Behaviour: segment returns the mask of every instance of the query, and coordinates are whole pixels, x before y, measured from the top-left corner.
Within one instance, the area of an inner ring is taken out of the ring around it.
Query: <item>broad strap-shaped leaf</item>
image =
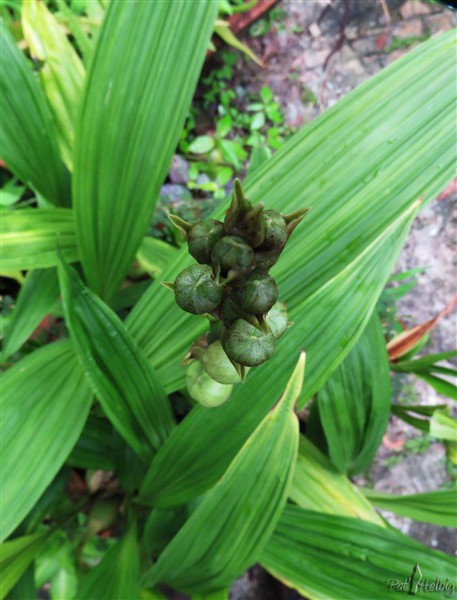
[[[365,495],[375,506],[415,520],[434,524],[445,527],[457,527],[457,516],[456,512],[457,500],[457,490],[455,486],[450,489],[417,494],[403,495],[389,494],[366,488],[362,490]]]
[[[53,209],[27,209],[4,211],[0,220],[0,236],[2,253],[1,260],[1,272],[4,273],[18,269],[22,270],[47,268],[58,264],[56,248],[57,244],[65,258],[69,262],[77,261],[78,257],[75,229],[72,211],[68,209],[57,208]]]
[[[92,400],[92,394],[69,341],[60,341],[44,347],[27,356],[10,368],[3,377],[0,416],[0,426],[2,433],[0,444],[2,463],[0,487],[2,504],[1,539],[7,537],[20,523],[37,501],[53,479],[74,446],[84,426]]]
[[[82,580],[80,588],[76,596],[76,600],[93,600],[97,598],[135,600],[139,597],[140,569],[140,550],[138,541],[136,524],[132,523],[122,538],[117,541],[115,545],[110,548],[100,563],[87,574]]]
[[[76,272],[63,261],[58,268],[65,315],[75,349],[94,392],[102,405],[105,412],[118,431],[142,458],[149,460],[154,450],[159,448],[173,429],[173,417],[168,399],[153,368],[143,355],[117,315],[95,294],[84,286]]]
[[[309,428],[310,437],[319,447],[321,440],[321,426],[325,434],[325,440],[330,458],[340,471],[351,475],[362,472],[371,464],[387,426],[391,410],[391,392],[389,364],[382,327],[378,315],[374,312],[366,328],[346,358],[330,376],[318,394],[318,398],[312,409],[316,411],[314,419],[310,419],[310,426],[315,418],[319,421],[318,431],[314,433],[315,429]]]
[[[10,541],[5,542],[0,545],[0,592],[1,598],[5,598],[8,593],[20,579],[27,569],[27,568],[44,545],[49,535],[49,531],[46,531],[16,538]]]
[[[269,160],[264,162],[245,183],[245,193],[253,202],[262,201],[267,206],[285,213],[310,205],[312,212],[293,234],[281,258],[272,271],[279,284],[280,296],[290,309],[294,309],[346,267],[422,195],[428,200],[436,196],[454,175],[455,163],[454,117],[452,108],[456,100],[456,90],[453,81],[455,70],[455,33],[449,32],[423,44],[363,84],[299,132]],[[177,378],[180,356],[172,366],[169,358],[181,348],[183,353],[204,327],[199,319],[176,311],[173,298],[153,285],[129,317],[128,324],[139,343],[166,377],[175,385],[181,386],[185,377]],[[179,259],[162,277],[171,281],[191,261],[183,250]],[[168,317],[173,309],[176,315],[171,330]],[[216,216],[221,216],[227,207],[222,205]],[[350,304],[341,306],[341,310],[353,310]]]
[[[15,353],[30,336],[41,321],[52,308],[57,299],[59,290],[56,269],[44,269],[29,272],[19,293],[10,321],[5,329],[2,354],[5,359]]]
[[[404,598],[408,590],[408,579],[412,576],[415,565],[419,564],[424,584],[428,579],[430,584],[439,580],[449,587],[456,584],[456,560],[448,555],[430,549],[394,530],[351,518],[324,514],[288,505],[262,554],[260,562],[273,576],[311,600],[326,600],[336,597],[340,600],[352,600],[356,598],[369,598],[373,600],[384,600],[388,598]],[[413,584],[421,577],[417,572]],[[398,584],[406,586],[399,589]]]
[[[146,575],[145,581],[147,585],[166,583],[181,591],[188,593],[211,593],[227,587],[250,566],[255,563],[262,548],[270,536],[285,504],[296,458],[298,442],[298,420],[293,410],[301,388],[304,373],[305,355],[302,353],[284,394],[276,406],[262,421],[238,453],[218,483],[204,498]]]
[[[76,138],[73,193],[82,264],[90,287],[107,300],[111,298],[123,279],[145,234],[162,183],[167,173],[198,78],[218,7],[217,2],[202,0],[198,2],[110,2],[88,75]]]
[[[384,526],[384,522],[357,487],[344,475],[338,471],[325,455],[320,452],[308,439],[301,435],[299,445],[299,451],[293,479],[289,493],[289,498],[300,507],[325,513],[353,517],[372,522],[380,526]]]
[[[365,327],[385,282],[392,269],[412,218],[412,208],[356,260],[298,307],[288,313],[294,324],[278,342],[275,354],[268,364],[251,370],[245,383],[236,387],[230,401],[210,411],[198,406],[182,421],[158,453],[151,464],[148,491],[155,499],[156,505],[166,506],[183,503],[196,496],[213,485],[224,471],[240,447],[272,406],[272,400],[286,384],[287,372],[293,368],[293,358],[302,346],[307,351],[307,375],[298,404],[302,406],[319,389]],[[378,258],[381,249],[383,253],[382,261]],[[343,301],[348,308],[342,311]],[[225,435],[227,430],[231,432],[230,436]]]
[[[85,70],[79,57],[58,22],[43,2],[36,0],[28,0],[22,4],[21,20],[24,36],[32,56],[43,63],[39,70],[39,77],[57,127],[59,144],[63,159],[68,168],[72,171],[73,163],[73,155],[74,135],[77,113],[85,75]]]
[[[29,65],[3,21],[0,21],[0,31],[2,51],[0,55],[0,71],[2,75],[0,82],[0,95],[2,106],[2,118],[1,135],[2,139],[1,158],[18,178],[41,194],[47,200],[55,205],[69,206],[71,202],[70,183],[70,176],[60,156],[57,140],[57,129],[43,92]]]

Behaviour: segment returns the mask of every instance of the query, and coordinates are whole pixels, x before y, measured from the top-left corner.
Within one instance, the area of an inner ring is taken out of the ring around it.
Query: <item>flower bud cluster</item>
[[[240,182],[236,180],[231,204],[223,222],[213,219],[207,219],[195,224],[190,224],[175,216],[170,217],[174,225],[182,230],[187,240],[188,250],[197,263],[183,270],[172,284],[166,284],[174,290],[176,302],[181,309],[193,314],[204,315],[212,320],[211,330],[203,344],[199,343],[191,350],[191,357],[200,361],[206,373],[211,379],[224,385],[230,385],[244,379],[247,367],[255,367],[267,361],[273,356],[276,340],[283,334],[289,323],[285,306],[278,301],[278,286],[269,271],[279,258],[292,232],[309,210],[304,208],[286,216],[274,210],[265,210],[262,203],[253,206],[244,196]]]

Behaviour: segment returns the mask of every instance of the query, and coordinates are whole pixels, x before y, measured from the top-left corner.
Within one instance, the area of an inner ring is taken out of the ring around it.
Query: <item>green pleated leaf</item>
[[[154,370],[143,355],[117,315],[95,294],[83,285],[76,272],[64,262],[60,263],[58,270],[65,315],[75,349],[82,364],[93,390],[110,420],[119,432],[139,455],[146,460],[150,459],[155,449],[159,448],[173,429],[173,418],[169,402]]]
[[[296,458],[298,442],[298,420],[293,410],[301,388],[304,373],[305,357],[302,353],[285,391],[277,405],[262,421],[238,453],[218,483],[203,499],[189,519],[172,540],[146,575],[145,581],[147,585],[166,583],[181,591],[188,593],[211,593],[227,587],[250,566],[255,563],[262,548],[269,538],[285,504]]]
[[[107,419],[90,415],[87,421],[83,431],[71,453],[67,459],[66,463],[72,466],[85,469],[102,470],[115,470],[115,452],[113,446],[114,441],[113,428]]]
[[[56,245],[58,244],[63,255],[67,261],[72,262],[78,259],[75,230],[72,210],[57,208],[55,209],[24,209],[12,211],[4,211],[0,220],[0,230],[2,254],[1,267],[2,273],[18,269],[22,270],[47,268],[57,265]]]
[[[5,359],[15,353],[30,336],[41,321],[51,310],[58,297],[58,283],[55,269],[48,269],[29,272],[19,292],[15,308],[5,330],[2,355]]]
[[[145,233],[162,184],[167,173],[198,78],[218,7],[217,2],[202,0],[198,2],[110,2],[88,76],[77,133],[73,189],[76,220],[82,262],[89,285],[103,298],[110,299],[124,278]]]
[[[287,506],[260,559],[261,563],[272,575],[310,600],[369,598],[371,600],[384,600],[388,598],[404,598],[409,589],[408,580],[412,575],[414,566],[419,564],[420,572],[416,572],[413,584],[417,583],[422,573],[422,581],[432,583],[440,580],[449,592],[451,584],[455,586],[457,564],[454,558],[428,548],[392,529],[379,527],[373,524],[351,518],[318,513],[293,506]],[[419,594],[425,590],[412,588]],[[402,584],[406,587],[400,590],[397,586]]]
[[[44,531],[36,534],[20,537],[4,543],[0,544],[0,596],[3,599],[24,574],[28,567],[45,543],[49,535],[49,531]]]
[[[289,493],[290,499],[300,507],[325,513],[353,517],[372,522],[380,526],[384,526],[384,522],[357,487],[344,475],[340,473],[324,454],[319,451],[306,437],[300,435],[299,451],[293,479]]]
[[[346,358],[331,375],[319,393],[315,406],[324,432],[330,458],[341,472],[353,475],[364,471],[371,463],[387,427],[391,410],[391,392],[389,362],[383,333],[379,317],[374,312],[368,325],[359,339]],[[309,436],[319,446],[319,432],[313,435],[312,429]]]
[[[57,138],[63,159],[68,168],[72,171],[73,163],[73,156],[74,134],[77,112],[85,74],[85,70],[79,57],[58,22],[43,2],[36,0],[28,0],[22,4],[21,20],[23,33],[32,57],[42,62],[39,71],[39,78],[57,127]]]
[[[3,377],[0,415],[2,467],[1,471],[2,517],[0,527],[2,540],[8,536],[20,523],[37,501],[53,479],[74,446],[84,426],[92,399],[92,395],[69,341],[60,341],[44,347],[25,357],[8,370]]]
[[[137,259],[141,266],[154,277],[160,276],[165,269],[175,260],[178,254],[178,249],[171,245],[156,238],[150,237],[145,237],[143,240],[137,253]]]
[[[454,486],[451,490],[440,490],[427,493],[408,495],[397,495],[384,493],[366,488],[362,490],[365,495],[375,506],[418,521],[430,523],[445,527],[457,527],[457,515],[456,511],[457,501],[457,490]]]
[[[70,205],[70,179],[69,174],[61,159],[57,142],[57,129],[43,92],[25,58],[2,20],[0,26],[1,43],[0,68],[2,75],[0,82],[0,93],[2,108],[2,159],[19,179],[37,191],[51,203],[63,206]]]
[[[80,588],[76,596],[77,600],[111,599],[116,600],[135,600],[139,599],[140,569],[140,551],[138,542],[136,525],[132,524],[124,535],[106,554],[101,562],[82,580]]]
[[[196,496],[216,482],[240,447],[271,407],[274,394],[280,394],[278,387],[286,385],[287,372],[293,368],[293,358],[302,346],[307,352],[307,375],[298,404],[302,406],[319,388],[364,329],[401,248],[414,212],[410,208],[410,214],[406,213],[372,245],[338,275],[295,309],[289,310],[289,317],[295,323],[278,342],[275,355],[266,365],[251,370],[246,382],[237,386],[230,401],[210,411],[198,406],[182,421],[155,457],[148,475],[148,493],[153,496],[157,505],[165,506],[183,503]],[[350,311],[341,311],[342,298],[350,299]],[[170,325],[170,336],[175,323]],[[230,436],[225,435],[227,430],[231,432]],[[382,260],[378,257],[382,250]],[[158,371],[164,377],[164,371]]]

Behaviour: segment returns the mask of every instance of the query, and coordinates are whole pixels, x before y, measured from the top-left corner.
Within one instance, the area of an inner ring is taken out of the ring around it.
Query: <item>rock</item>
[[[413,17],[430,14],[432,12],[430,5],[427,4],[418,0],[413,1],[409,0],[399,10],[400,14],[403,19],[409,19]]]
[[[311,49],[305,52],[304,59],[305,67],[308,69],[314,69],[319,67],[323,67],[326,59],[330,52],[328,49],[324,50],[313,50]]]
[[[176,153],[173,157],[169,174],[169,178],[172,184],[187,184],[189,177],[188,178],[189,167],[188,162],[181,156]]]
[[[446,31],[454,27],[454,20],[451,14],[437,14],[430,16],[427,20],[427,25],[430,30],[434,35],[440,32]]]
[[[379,49],[376,42],[377,38],[372,36],[368,37],[361,38],[352,42],[351,46],[355,50],[357,54],[362,55],[368,55],[373,54],[379,52]]]
[[[318,24],[316,23],[312,23],[309,27],[309,32],[312,37],[315,38],[319,37],[321,34],[321,30]]]
[[[186,202],[192,198],[191,194],[187,188],[181,185],[173,184],[164,184],[161,188],[160,195],[162,199],[165,204],[180,204]]]
[[[420,19],[416,18],[416,19],[408,21],[403,21],[396,24],[394,28],[393,35],[394,37],[403,39],[413,37],[420,37],[423,33],[423,25]]]

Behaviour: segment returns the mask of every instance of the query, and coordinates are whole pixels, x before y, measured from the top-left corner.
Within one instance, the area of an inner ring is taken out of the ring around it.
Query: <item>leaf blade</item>
[[[82,431],[91,404],[92,394],[86,383],[69,341],[60,341],[44,347],[25,357],[5,373],[1,401],[1,421],[2,435],[1,442],[2,458],[1,483],[3,516],[1,524],[1,539],[7,537],[24,518],[48,486],[67,457]]]
[[[2,158],[16,176],[36,190],[52,203],[61,206],[68,206],[70,202],[70,176],[61,159],[56,141],[56,128],[43,93],[25,59],[3,21],[0,22],[0,30],[2,52],[0,58],[0,69],[3,75],[0,85],[3,110],[2,129]]]
[[[204,57],[217,8],[216,3],[205,0],[198,3],[142,3],[114,2],[109,5],[89,72],[76,137],[74,180],[74,206],[83,267],[89,284],[101,297],[110,299],[123,279],[146,231],[150,217],[175,149]],[[179,38],[179,45],[172,42]]]
[[[173,428],[173,418],[169,402],[152,367],[146,360],[118,317],[101,299],[83,285],[76,272],[62,260],[58,268],[64,311],[74,347],[94,391],[108,416],[121,435],[128,441],[139,455],[147,460],[168,436]]]

